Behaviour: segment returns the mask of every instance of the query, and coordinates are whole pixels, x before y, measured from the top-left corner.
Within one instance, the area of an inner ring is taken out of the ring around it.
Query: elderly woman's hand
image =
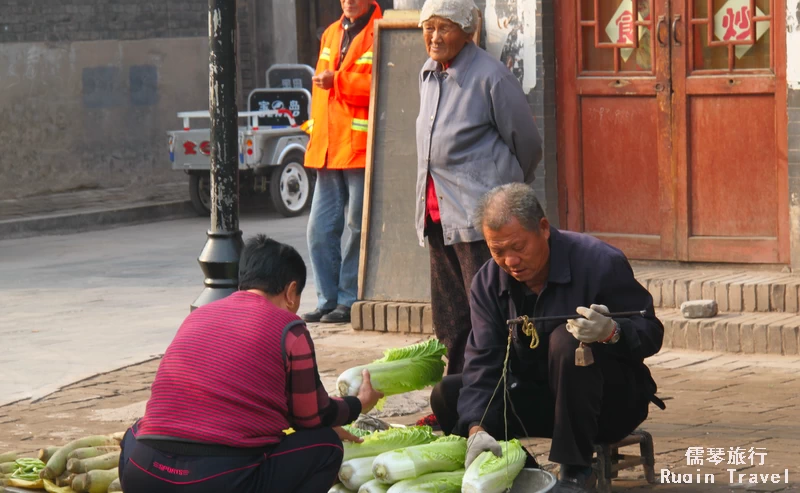
[[[328,90],[332,88],[333,84],[334,72],[326,70],[319,74],[315,75],[312,79],[313,83],[318,87],[322,89]]]

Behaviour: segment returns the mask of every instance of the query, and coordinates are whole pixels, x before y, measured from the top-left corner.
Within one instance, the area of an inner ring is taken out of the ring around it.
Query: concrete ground
[[[143,188],[139,187],[123,188],[104,188],[76,190],[65,192],[45,194],[15,199],[0,198],[0,221],[26,218],[33,219],[56,214],[60,215],[83,214],[90,212],[104,211],[115,208],[133,207],[138,205],[185,201],[189,200],[188,176],[179,174],[176,181]]]
[[[642,426],[654,436],[657,479],[661,480],[661,471],[678,474],[714,475],[715,484],[667,484],[649,485],[644,481],[641,469],[624,471],[614,483],[614,491],[706,492],[741,491],[800,491],[800,423],[796,420],[800,409],[800,361],[791,358],[747,356],[667,351],[648,360],[660,388],[660,396],[666,399],[667,408],[664,412],[651,405],[650,419]],[[71,439],[92,434],[122,431],[144,412],[150,385],[158,365],[154,360],[76,383],[36,403],[25,401],[0,408],[0,450],[34,451],[45,446],[61,444]],[[416,342],[420,336],[389,334],[355,333],[345,326],[312,326],[322,379],[329,391],[333,390],[336,377],[343,370],[379,357],[383,348]],[[410,396],[391,396],[382,417],[392,423],[412,424],[418,417],[428,413],[426,390]],[[704,465],[688,466],[686,454],[689,447],[702,447],[704,460],[708,448],[723,449],[723,462],[717,465],[704,461]],[[554,466],[547,461],[549,440],[533,439],[525,442],[546,470]],[[739,448],[744,451],[744,464],[728,465],[728,451]],[[750,474],[756,474],[756,481],[777,473],[780,484],[749,484]],[[728,469],[735,469],[734,480],[743,474],[745,483],[730,485]],[[754,456],[754,465],[749,464],[751,447],[754,454],[763,454]],[[786,473],[791,484],[782,483]]]
[[[194,301],[203,289],[203,276],[196,259],[205,243],[208,218],[193,218],[63,236],[51,236],[0,241],[0,336],[4,348],[14,348],[0,354],[0,405],[26,398],[38,398],[79,379],[141,361],[163,352]],[[308,263],[306,236],[307,215],[290,219],[261,212],[244,215],[240,223],[245,237],[261,232],[295,246]],[[313,279],[310,275],[302,300],[301,311],[314,309],[316,298]]]
[[[0,336],[5,350],[0,355],[0,450],[30,451],[81,436],[122,430],[142,414],[158,359],[202,287],[202,276],[195,259],[205,243],[206,219],[196,218],[72,235],[0,241]],[[794,491],[800,481],[800,425],[797,420],[800,398],[800,359],[775,356],[750,356],[666,351],[648,361],[669,408],[664,412],[653,407],[645,428],[654,435],[658,477],[662,469],[677,474],[714,474],[715,484],[662,484],[656,487],[643,484],[640,471],[624,472],[614,488],[620,491]],[[375,359],[384,348],[414,343],[422,336],[352,332],[348,326],[312,326],[324,383],[330,391],[341,370]],[[306,259],[305,217],[290,219],[256,213],[241,219],[245,237],[261,231],[296,247]],[[426,391],[391,399],[381,416],[390,421],[407,424],[428,412]],[[687,465],[686,452],[691,447],[723,449],[724,460],[719,464]],[[738,474],[753,474],[756,481],[779,474],[780,485],[729,484],[729,467]],[[532,440],[528,444],[546,468],[547,440]],[[300,310],[312,309],[316,300],[311,276]],[[728,465],[728,452],[737,447],[745,451],[745,465]],[[748,463],[749,450],[764,455],[764,465]],[[787,469],[791,485],[782,484]]]

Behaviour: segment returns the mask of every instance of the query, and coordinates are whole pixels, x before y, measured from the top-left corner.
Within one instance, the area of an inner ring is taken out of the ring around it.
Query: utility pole
[[[208,239],[198,259],[201,269],[205,275],[204,290],[191,306],[192,311],[198,307],[223,298],[235,292],[238,287],[238,265],[243,243],[239,223],[238,131],[238,113],[236,105],[236,55],[235,51],[236,21],[236,0],[209,0],[209,106],[211,121],[211,173],[210,177],[211,199],[210,228],[207,232]]]

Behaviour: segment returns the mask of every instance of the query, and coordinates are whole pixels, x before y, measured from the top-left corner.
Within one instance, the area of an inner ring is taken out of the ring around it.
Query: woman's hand
[[[357,397],[361,401],[362,407],[362,413],[365,414],[369,412],[377,403],[380,399],[384,397],[383,393],[376,390],[372,387],[370,377],[368,370],[364,369],[362,372],[362,382]]]
[[[357,443],[363,442],[363,439],[354,435],[341,427],[334,427],[333,429],[337,434],[341,441],[345,441]]]

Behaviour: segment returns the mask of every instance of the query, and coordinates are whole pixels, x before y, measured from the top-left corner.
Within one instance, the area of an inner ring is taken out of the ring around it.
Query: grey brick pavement
[[[712,474],[715,484],[645,484],[641,470],[623,471],[614,483],[614,491],[704,492],[779,491],[799,491],[800,424],[796,420],[800,403],[800,361],[796,358],[665,351],[647,361],[660,388],[659,394],[668,403],[664,412],[652,406],[650,416],[643,427],[654,436],[657,478],[662,470],[677,474]],[[31,451],[84,435],[120,431],[141,415],[159,360],[155,360],[76,383],[36,403],[22,402],[0,408],[0,451],[9,450]],[[323,379],[330,392],[337,375],[346,368],[367,362],[379,356],[383,348],[404,345],[415,341],[414,337],[395,334],[355,333],[343,326],[312,329]],[[728,469],[735,469],[735,480],[741,474],[768,475],[779,473],[781,480],[788,469],[790,484],[730,485]],[[551,469],[555,466],[547,461],[549,440],[533,439],[525,442],[545,469]],[[704,464],[688,466],[686,454],[689,447],[702,447]],[[410,424],[429,410],[388,419],[392,422]],[[723,461],[717,464],[707,461],[709,448],[724,449]],[[730,449],[744,451],[744,464],[728,464]],[[763,455],[764,465],[759,464],[761,457],[754,455],[754,465],[750,465],[750,448]]]

